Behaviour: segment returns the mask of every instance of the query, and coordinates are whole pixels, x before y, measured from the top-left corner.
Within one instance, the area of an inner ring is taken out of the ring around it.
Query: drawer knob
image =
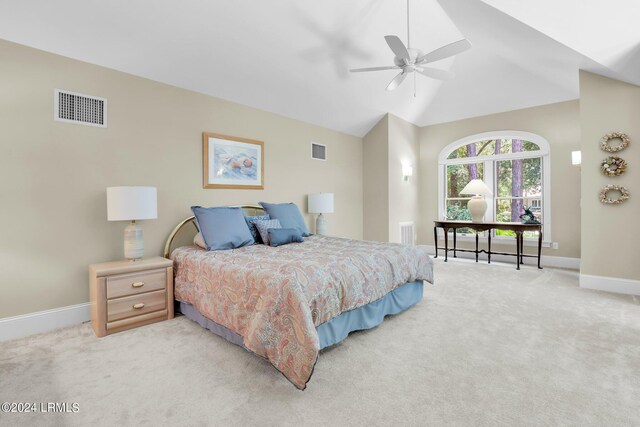
[[[133,305],[133,308],[136,309],[141,309],[146,305],[143,303],[137,303]]]
[[[134,288],[139,288],[144,286],[146,284],[143,282],[135,282],[134,284],[133,282],[131,286]]]

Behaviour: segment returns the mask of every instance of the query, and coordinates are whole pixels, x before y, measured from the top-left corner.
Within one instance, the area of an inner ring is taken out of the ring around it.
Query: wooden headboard
[[[190,216],[176,225],[169,235],[166,241],[163,253],[164,258],[169,258],[171,251],[171,246],[176,236],[183,228],[188,227],[189,223],[193,225],[195,231],[193,235],[195,236],[198,230],[194,216]],[[243,209],[245,216],[264,215],[264,210],[261,206],[257,205],[239,205],[230,207],[239,207]]]

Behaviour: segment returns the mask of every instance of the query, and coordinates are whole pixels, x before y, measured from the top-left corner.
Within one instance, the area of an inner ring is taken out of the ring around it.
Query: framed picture
[[[203,135],[203,166],[204,188],[233,189],[264,189],[264,143],[259,141],[206,132]]]

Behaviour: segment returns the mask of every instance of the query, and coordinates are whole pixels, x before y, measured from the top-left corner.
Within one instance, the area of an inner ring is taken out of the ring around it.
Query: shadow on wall
[[[363,10],[354,10],[350,13],[342,15],[340,19],[333,23],[330,29],[325,28],[296,6],[292,8],[295,22],[300,22],[304,29],[315,34],[320,41],[319,45],[298,52],[299,57],[308,61],[320,64],[327,61],[331,61],[338,76],[345,79],[349,72],[349,64],[354,59],[364,61],[373,58],[371,53],[359,47],[356,41],[357,36],[371,20],[367,18],[374,14],[379,4],[379,0],[371,0]]]

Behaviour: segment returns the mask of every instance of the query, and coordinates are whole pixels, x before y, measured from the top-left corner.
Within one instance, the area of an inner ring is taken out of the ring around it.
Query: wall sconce
[[[572,165],[576,166],[580,166],[581,164],[581,151],[572,151],[571,155],[572,159]]]
[[[402,167],[402,173],[404,181],[408,181],[409,179],[413,174],[413,168],[411,165],[407,164],[403,164]]]

